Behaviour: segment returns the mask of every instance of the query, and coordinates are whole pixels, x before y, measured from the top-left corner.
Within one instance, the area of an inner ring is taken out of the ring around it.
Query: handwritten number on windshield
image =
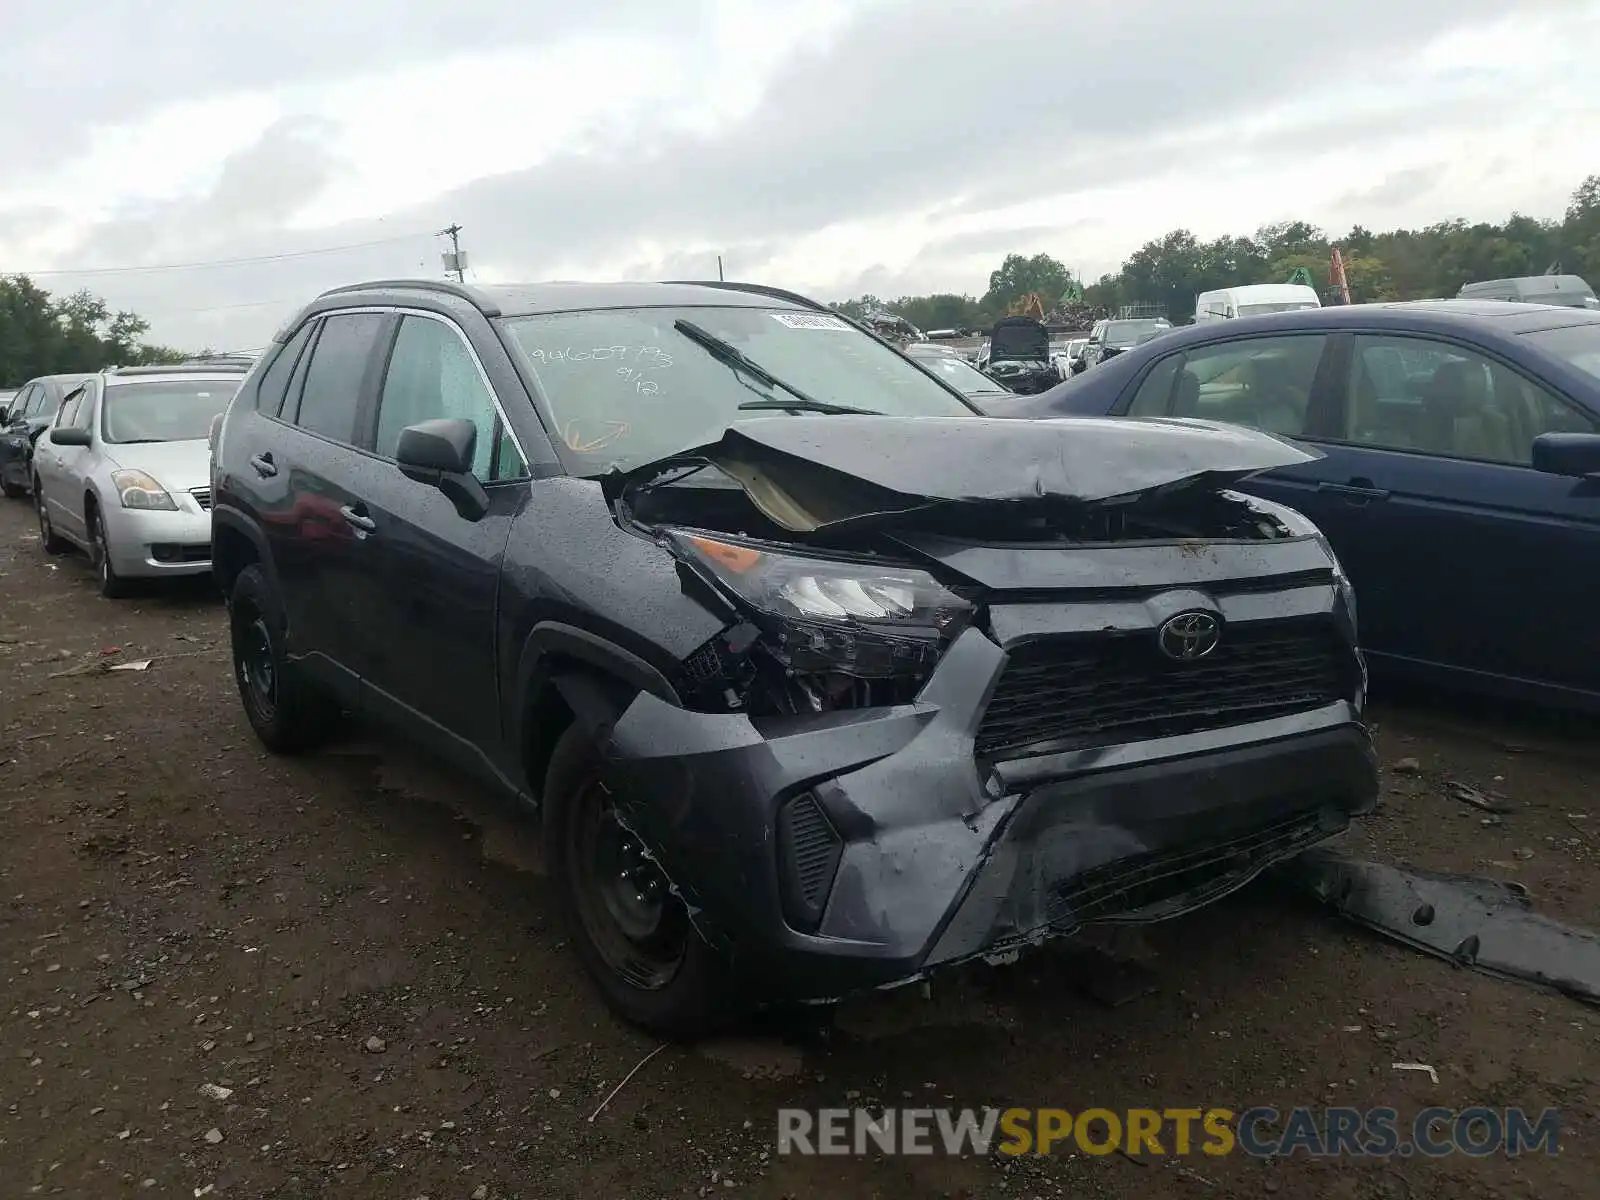
[[[528,351],[529,358],[540,364],[599,362],[617,361],[634,365],[642,370],[661,369],[673,366],[673,358],[655,346],[632,347],[616,345],[580,349],[571,347],[537,348]]]

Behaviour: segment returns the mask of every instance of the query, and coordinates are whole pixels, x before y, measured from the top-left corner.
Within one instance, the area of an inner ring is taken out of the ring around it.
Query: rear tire
[[[26,489],[18,485],[7,482],[0,482],[0,494],[9,499],[17,499],[21,498],[27,494]]]
[[[46,554],[57,555],[65,553],[70,547],[66,541],[55,534],[46,509],[39,480],[36,477],[33,482],[33,492],[41,546]]]
[[[309,750],[327,741],[338,728],[342,714],[334,700],[304,677],[302,670],[285,658],[285,625],[281,604],[260,565],[250,565],[238,574],[228,608],[234,672],[246,715],[261,744],[274,753],[291,754]]]
[[[601,758],[587,735],[574,724],[561,735],[547,768],[542,801],[546,866],[577,954],[609,1007],[623,1019],[665,1038],[688,1039],[714,1032],[738,1011],[723,963],[694,928],[683,904],[654,864],[642,855],[631,834],[616,822],[611,797],[601,777]]]

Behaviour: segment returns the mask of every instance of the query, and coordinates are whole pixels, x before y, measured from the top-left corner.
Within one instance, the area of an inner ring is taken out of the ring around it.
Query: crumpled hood
[[[997,322],[992,328],[990,338],[990,362],[1011,361],[1049,361],[1051,357],[1048,331],[1043,324],[1028,318],[1008,318]]]
[[[646,487],[672,463],[707,461],[738,483],[767,517],[786,530],[806,532],[863,519],[895,516],[940,503],[1024,503],[1048,497],[1085,504],[1118,501],[1154,491],[1199,487],[1220,489],[1256,472],[1308,462],[1322,457],[1271,435],[1220,423],[1180,419],[1132,421],[1089,417],[1027,421],[985,417],[897,417],[876,415],[768,417],[735,422],[719,440],[607,481],[607,494],[614,497],[629,485]]]

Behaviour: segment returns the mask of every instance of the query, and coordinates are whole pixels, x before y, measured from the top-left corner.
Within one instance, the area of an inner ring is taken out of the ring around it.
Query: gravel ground
[[[388,744],[348,744],[299,762],[266,757],[246,726],[230,679],[221,606],[201,588],[162,589],[119,603],[98,598],[82,558],[44,556],[26,503],[0,506],[0,1196],[479,1197],[829,1196],[1202,1197],[1576,1197],[1595,1194],[1597,1013],[1561,997],[1453,969],[1255,889],[1200,915],[1151,930],[1134,945],[1159,986],[1121,1007],[1088,997],[1070,960],[1056,952],[848,1005],[826,1027],[751,1030],[746,1037],[657,1053],[595,1117],[601,1102],[656,1045],[601,1009],[551,917],[537,848],[524,819]],[[1326,1104],[1560,1107],[1564,1153],[1554,1157],[1363,1161],[1133,1160],[1123,1157],[825,1159],[775,1157],[775,1109],[850,1104],[1146,1107]],[[1600,928],[1596,730],[1411,703],[1378,709],[1385,802],[1350,842],[1375,858],[1519,879],[1551,913]],[[1496,824],[1447,795],[1450,779],[1505,795],[1516,807]],[[147,671],[103,672],[96,665],[147,659]],[[1433,1065],[1439,1078],[1391,1069],[1404,1060]]]

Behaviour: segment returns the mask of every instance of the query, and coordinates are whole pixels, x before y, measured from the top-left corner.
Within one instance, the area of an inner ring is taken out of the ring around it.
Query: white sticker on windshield
[[[846,331],[853,329],[850,324],[838,317],[826,314],[785,312],[768,314],[775,320],[791,329]]]

